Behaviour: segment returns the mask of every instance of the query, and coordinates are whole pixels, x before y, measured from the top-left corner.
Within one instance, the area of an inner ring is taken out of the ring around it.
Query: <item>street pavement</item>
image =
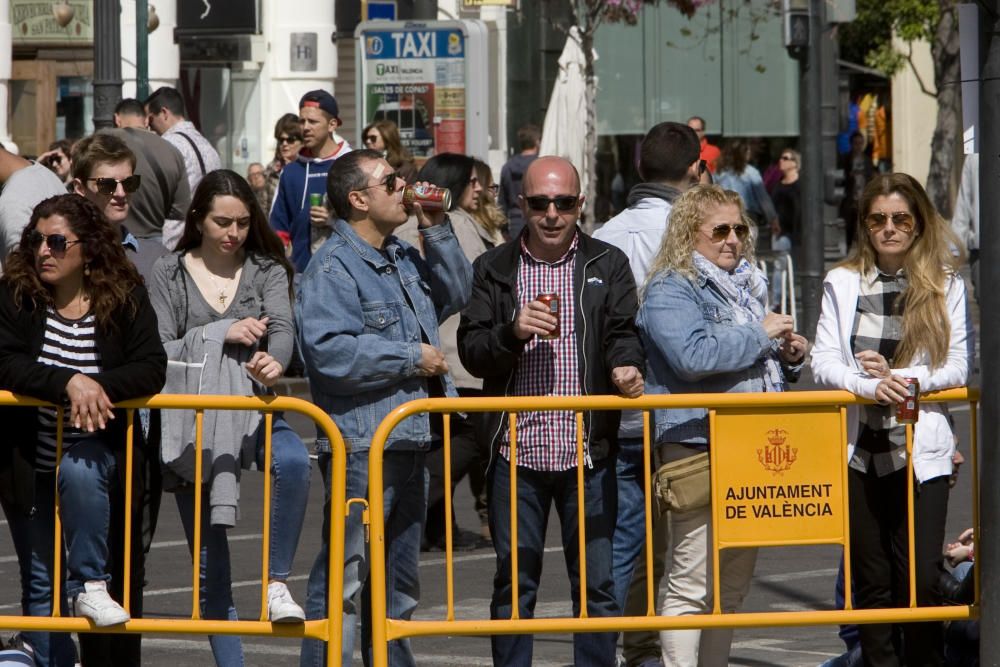
[[[840,555],[840,547],[761,548],[750,595],[744,610],[783,611],[833,608],[833,591]],[[145,602],[147,617],[178,617],[190,615],[191,593],[190,559],[173,499],[165,494],[159,526],[149,561]],[[835,626],[736,630],[730,664],[748,666],[814,666],[844,651]],[[235,602],[242,618],[254,618],[260,613],[260,590],[262,475],[249,471],[243,476],[240,523],[230,532]],[[488,619],[495,560],[491,547],[455,554],[456,617],[460,619]],[[420,665],[491,665],[489,637],[431,637],[412,640]],[[214,664],[207,639],[199,636],[149,635],[144,638],[144,664],[153,667]],[[549,528],[543,580],[536,615],[570,615],[570,599],[558,529],[554,516]],[[320,475],[314,471],[310,492],[310,508],[289,585],[294,597],[303,603],[307,575],[318,548],[321,528],[322,490]],[[445,614],[445,574],[443,553],[424,553],[420,567],[422,595],[418,619],[443,619]],[[297,665],[298,641],[247,636],[243,643],[247,666]],[[20,613],[17,564],[6,527],[0,530],[0,616]],[[949,501],[947,536],[951,539],[972,524],[970,468],[965,466]],[[541,635],[535,638],[534,665],[542,667],[570,666],[572,659],[571,635]],[[478,521],[467,485],[463,481],[456,496],[456,514],[462,529],[478,530]],[[968,456],[969,426],[967,405],[952,408],[961,445]],[[294,415],[289,421],[309,441],[315,435],[310,425]],[[807,373],[795,390],[812,388]],[[302,384],[291,386],[301,396]]]

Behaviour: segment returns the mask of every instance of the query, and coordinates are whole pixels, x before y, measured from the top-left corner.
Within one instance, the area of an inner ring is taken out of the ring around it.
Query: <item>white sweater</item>
[[[829,272],[825,278],[822,308],[813,349],[811,366],[815,382],[830,388],[845,389],[861,397],[873,399],[880,379],[869,376],[854,357],[850,341],[860,290],[860,275],[854,270],[841,267]],[[953,275],[946,280],[946,307],[950,324],[950,337],[946,362],[940,367],[931,369],[926,353],[921,353],[914,366],[892,369],[893,374],[918,379],[922,392],[965,386],[969,374],[968,327],[965,286],[961,276]],[[914,433],[914,473],[920,482],[951,473],[955,445],[945,406],[935,403],[922,403]],[[852,458],[857,439],[859,419],[857,405],[848,407],[847,459]]]

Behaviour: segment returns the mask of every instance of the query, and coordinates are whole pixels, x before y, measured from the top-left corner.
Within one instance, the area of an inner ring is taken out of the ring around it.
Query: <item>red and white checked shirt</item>
[[[574,236],[573,242],[564,256],[551,264],[532,257],[522,239],[517,279],[519,310],[542,294],[555,292],[559,297],[560,338],[553,340],[544,340],[536,336],[529,341],[521,355],[514,375],[512,395],[525,396],[581,395],[575,323],[574,275],[578,237]],[[576,467],[576,423],[573,411],[520,412],[517,416],[517,465],[539,471],[561,471]],[[500,446],[500,455],[510,461],[509,434],[505,423],[505,434]]]

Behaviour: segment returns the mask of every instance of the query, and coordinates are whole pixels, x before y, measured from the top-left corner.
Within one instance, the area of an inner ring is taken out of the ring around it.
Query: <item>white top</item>
[[[6,258],[10,251],[19,244],[23,230],[27,226],[34,208],[42,201],[50,197],[68,193],[65,184],[48,168],[38,163],[34,163],[13,173],[6,182],[0,195],[0,249],[0,261],[5,264]]]
[[[825,278],[822,305],[811,362],[812,373],[817,383],[828,388],[844,389],[864,398],[873,399],[880,379],[869,376],[854,357],[850,339],[860,291],[860,276],[855,270],[839,267],[829,272]],[[931,369],[926,353],[921,353],[913,366],[892,369],[893,374],[918,380],[922,392],[965,386],[969,375],[969,338],[965,284],[960,276],[953,275],[946,280],[946,307],[950,324],[950,335],[947,357],[943,366]],[[918,421],[914,430],[914,472],[920,482],[951,473],[955,443],[945,406],[937,403],[921,403]],[[847,459],[852,458],[857,438],[859,419],[857,406],[849,406],[847,420]]]
[[[963,242],[967,250],[974,250],[979,248],[979,155],[975,153],[966,156],[962,171],[960,184],[952,220],[952,228]]]
[[[640,200],[633,206],[626,209],[610,220],[594,233],[593,237],[615,246],[624,252],[628,258],[638,289],[641,290],[646,280],[649,268],[658,251],[667,229],[668,218],[672,207],[671,203],[658,197],[648,197]]]
[[[211,144],[195,127],[190,121],[185,120],[177,123],[163,133],[162,137],[178,149],[183,158],[192,196],[201,179],[207,173],[221,168],[221,160],[219,154]],[[202,162],[197,160],[200,154]],[[202,172],[202,163],[205,168]]]

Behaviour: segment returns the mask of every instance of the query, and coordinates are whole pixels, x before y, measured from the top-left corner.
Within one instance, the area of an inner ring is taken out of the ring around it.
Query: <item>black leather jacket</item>
[[[635,326],[637,303],[636,287],[627,257],[617,248],[579,232],[574,281],[574,314],[582,394],[587,395],[619,394],[611,378],[612,370],[617,367],[634,366],[644,372],[645,357]],[[473,375],[484,379],[484,394],[488,396],[509,396],[518,360],[527,343],[514,335],[513,323],[517,310],[517,276],[521,242],[519,238],[482,254],[475,262],[472,295],[462,315],[458,333],[459,355],[464,366]],[[586,444],[591,458],[600,459],[613,454],[616,448],[620,412],[602,411],[585,414]],[[502,413],[490,413],[483,435],[496,448],[501,425]]]

